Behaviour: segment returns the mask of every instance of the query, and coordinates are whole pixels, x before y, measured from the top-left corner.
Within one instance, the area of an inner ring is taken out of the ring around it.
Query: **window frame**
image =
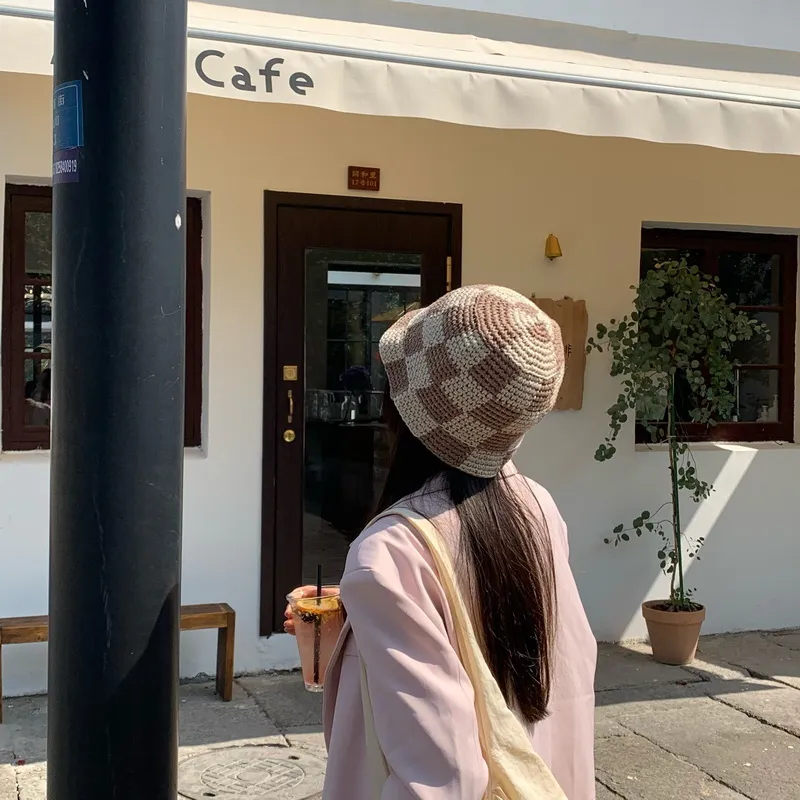
[[[793,235],[671,228],[642,228],[640,253],[646,249],[700,250],[704,252],[704,263],[696,265],[703,271],[712,276],[717,275],[720,253],[760,253],[780,256],[780,282],[781,304],[769,306],[737,306],[741,310],[751,312],[777,312],[779,316],[779,365],[742,365],[748,369],[770,369],[778,371],[778,422],[725,422],[712,426],[696,423],[683,423],[679,424],[681,440],[692,442],[793,442],[795,437],[795,348],[797,304],[798,237]],[[636,423],[636,444],[653,444],[652,439],[643,424]]]
[[[24,385],[25,340],[24,318],[25,314],[24,297],[18,292],[25,283],[25,215],[29,212],[52,213],[52,186],[6,184],[4,229],[1,345],[2,349],[2,450],[10,451],[50,450],[50,426],[33,427],[24,425],[24,397],[16,388]],[[188,197],[186,208],[186,347],[184,447],[197,449],[202,443],[203,345],[202,204],[200,198]]]

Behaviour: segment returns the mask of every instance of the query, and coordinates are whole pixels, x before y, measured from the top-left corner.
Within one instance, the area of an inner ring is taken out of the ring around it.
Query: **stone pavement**
[[[597,759],[598,800],[800,800],[800,632],[766,634],[753,633],[703,639],[699,660],[688,669],[666,667],[652,662],[643,646],[602,646],[598,668]],[[209,683],[184,684],[181,695],[180,797],[186,800],[318,800],[324,772],[324,748],[319,727],[321,699],[304,691],[298,674],[275,674],[238,678],[233,703],[226,704],[217,700]],[[42,800],[45,796],[46,699],[40,697],[6,701],[7,724],[0,726],[0,800]]]

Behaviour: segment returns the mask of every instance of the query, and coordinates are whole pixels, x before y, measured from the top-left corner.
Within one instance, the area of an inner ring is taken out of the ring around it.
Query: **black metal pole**
[[[51,494],[48,800],[175,800],[177,788],[177,699],[182,495],[185,262],[185,178],[186,0],[55,0],[54,167],[54,334]]]

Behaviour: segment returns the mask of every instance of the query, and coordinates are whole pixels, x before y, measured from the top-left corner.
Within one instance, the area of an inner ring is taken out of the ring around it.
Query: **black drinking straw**
[[[315,685],[319,685],[320,679],[320,658],[321,636],[321,617],[318,613],[314,619],[314,675],[313,679]],[[322,587],[322,566],[321,564],[317,566],[316,603],[318,607],[321,603]]]

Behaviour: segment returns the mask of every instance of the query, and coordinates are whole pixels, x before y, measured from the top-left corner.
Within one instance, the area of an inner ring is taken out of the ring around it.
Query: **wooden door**
[[[430,303],[460,281],[460,206],[314,197],[268,193],[266,207],[265,391],[261,635],[281,630],[285,594],[302,583],[314,583],[318,563],[322,566],[325,584],[339,581],[350,543],[371,516],[387,465],[389,438],[380,416],[385,374],[376,353],[380,335],[406,310]]]

